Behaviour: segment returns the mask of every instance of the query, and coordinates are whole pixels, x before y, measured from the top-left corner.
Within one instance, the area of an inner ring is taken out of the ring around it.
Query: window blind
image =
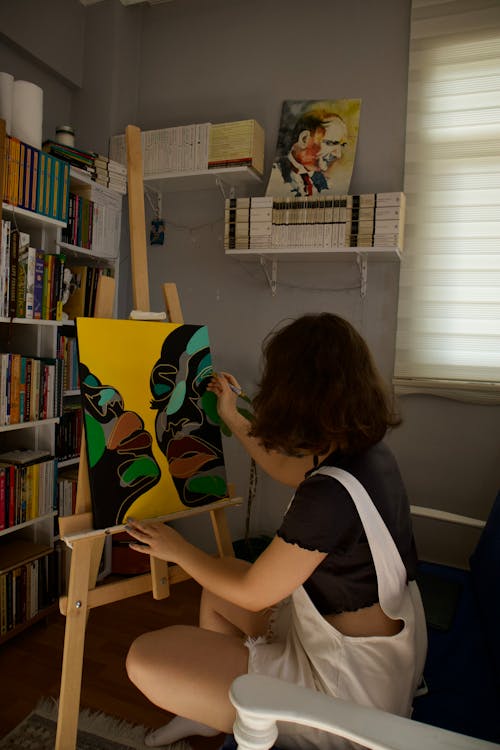
[[[407,198],[405,244],[401,265],[395,371],[395,384],[398,391],[430,390],[436,392],[472,390],[500,395],[500,2],[493,0],[413,0],[412,6],[404,190]]]

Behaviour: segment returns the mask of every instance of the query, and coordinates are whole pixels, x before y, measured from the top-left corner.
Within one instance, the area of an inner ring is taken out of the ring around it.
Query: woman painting
[[[194,734],[230,732],[236,715],[227,694],[234,677],[250,671],[272,675],[332,695],[406,716],[410,714],[412,699],[422,673],[426,649],[425,620],[415,580],[416,555],[407,497],[396,462],[383,440],[386,430],[398,423],[365,341],[347,321],[329,313],[305,315],[274,332],[264,344],[264,370],[253,404],[256,418],[250,424],[236,409],[237,380],[226,372],[213,378],[209,387],[218,397],[218,413],[253,458],[271,476],[296,490],[273,541],[253,564],[230,558],[212,558],[164,524],[129,521],[129,532],[136,540],[132,548],[181,565],[203,588],[199,627],[175,626],[145,634],[134,641],[126,661],[130,679],[153,702],[178,716],[145,739],[148,745],[160,745]],[[333,736],[303,727],[282,724],[278,742],[280,748],[338,747]]]

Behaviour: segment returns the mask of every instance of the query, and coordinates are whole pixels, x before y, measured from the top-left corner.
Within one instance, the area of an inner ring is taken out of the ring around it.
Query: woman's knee
[[[159,654],[161,653],[162,665],[168,664],[168,655],[169,645],[177,639],[178,635],[178,631],[183,629],[183,626],[176,625],[160,630],[148,632],[141,635],[133,641],[129,649],[126,659],[126,671],[131,681],[136,685],[140,683],[152,673],[157,671],[158,667]]]

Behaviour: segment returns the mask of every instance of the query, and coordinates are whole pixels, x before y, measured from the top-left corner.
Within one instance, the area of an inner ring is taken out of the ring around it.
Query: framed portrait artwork
[[[337,100],[288,100],[283,102],[275,155],[266,194],[276,197],[284,196],[297,198],[319,194],[348,194],[352,175],[358,137],[361,103],[361,99],[341,99]]]

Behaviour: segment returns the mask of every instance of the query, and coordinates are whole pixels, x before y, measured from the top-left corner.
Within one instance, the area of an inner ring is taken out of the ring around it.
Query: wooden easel
[[[190,577],[178,566],[150,557],[151,573],[95,587],[99,565],[106,537],[123,531],[123,526],[102,530],[93,530],[89,478],[85,453],[85,440],[82,434],[81,458],[79,468],[75,515],[59,518],[61,539],[72,549],[68,593],[60,599],[60,612],[66,616],[64,648],[55,750],[75,750],[77,736],[86,625],[90,609],[150,591],[156,600],[169,596],[170,584],[185,580]],[[150,310],[146,244],[142,157],[140,130],[133,125],[126,128],[128,173],[128,195],[134,308],[146,312]],[[225,512],[226,506],[239,504],[240,498],[228,498],[215,503],[169,515],[168,521],[209,511],[218,551],[221,557],[234,555]],[[114,278],[101,277],[96,300],[96,317],[112,317],[114,294]],[[164,283],[163,289],[167,313],[171,322],[184,323],[175,283]]]

